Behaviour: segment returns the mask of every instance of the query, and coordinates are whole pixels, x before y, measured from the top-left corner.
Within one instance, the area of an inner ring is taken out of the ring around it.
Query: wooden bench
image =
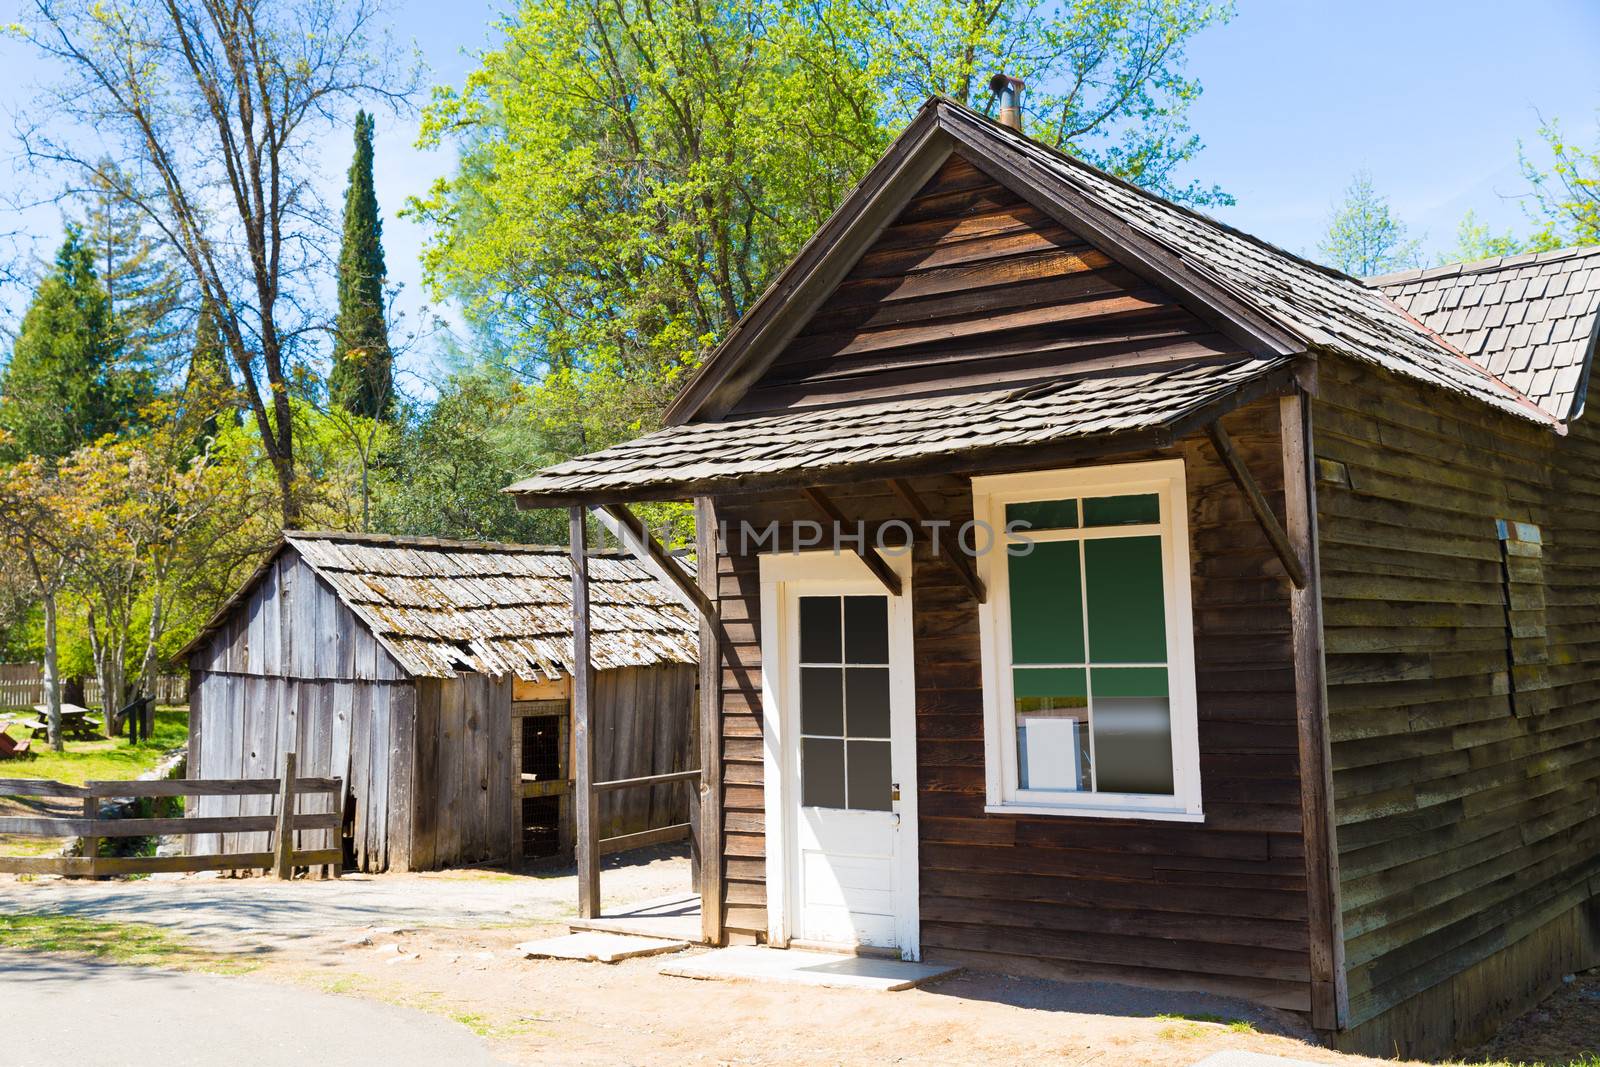
[[[16,758],[27,754],[31,748],[31,739],[17,740],[9,734],[0,729],[0,758]]]

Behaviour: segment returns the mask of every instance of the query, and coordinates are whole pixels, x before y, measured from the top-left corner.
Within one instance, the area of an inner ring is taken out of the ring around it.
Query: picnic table
[[[64,703],[61,706],[61,731],[63,737],[81,740],[95,739],[102,734],[100,718],[90,714],[89,709],[76,705]],[[40,722],[34,724],[36,729],[46,729],[48,720],[48,705],[34,705],[34,710],[40,717]]]

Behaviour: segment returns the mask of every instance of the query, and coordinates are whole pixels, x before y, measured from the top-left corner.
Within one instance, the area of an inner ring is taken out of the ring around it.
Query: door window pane
[[[842,633],[839,597],[799,597],[799,647],[801,663],[839,663],[841,659]]]
[[[1084,663],[1083,617],[1079,551],[1079,543],[1075,541],[1035,543],[1028,554],[1009,559],[1011,612],[1013,663]]]
[[[890,675],[888,667],[850,667],[845,669],[846,676],[845,687],[848,722],[847,727],[849,736],[859,738],[888,738],[890,734]]]
[[[850,739],[848,743],[848,781],[847,802],[849,808],[859,810],[892,810],[892,777],[889,741]]]
[[[832,808],[846,808],[844,749],[844,740],[829,738],[801,738],[801,753],[802,805]]]
[[[888,602],[886,596],[849,596],[843,598],[845,662],[856,664],[887,664],[889,660],[888,620],[887,616]]]
[[[1089,658],[1092,663],[1160,663],[1166,660],[1165,628],[1161,541],[1159,536],[1094,539],[1084,543],[1089,630]]]
[[[800,710],[802,734],[813,735],[842,736],[844,732],[844,720],[843,667],[802,667],[800,671]]]

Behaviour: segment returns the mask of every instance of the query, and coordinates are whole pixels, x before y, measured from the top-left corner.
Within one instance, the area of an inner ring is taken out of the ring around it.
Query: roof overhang
[[[1266,396],[1287,394],[1297,389],[1302,361],[1281,357],[1236,357],[1230,360],[1136,369],[1115,374],[1071,375],[1023,388],[821,408],[666,427],[643,437],[553,466],[508,488],[522,508],[587,506],[811,488],[893,478],[1035,469],[1111,454],[1164,448],[1240,406]]]

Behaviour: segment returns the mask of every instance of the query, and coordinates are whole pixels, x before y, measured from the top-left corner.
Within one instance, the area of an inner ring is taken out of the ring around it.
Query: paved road
[[[388,1067],[472,1067],[502,1063],[490,1054],[486,1043],[466,1028],[442,1018],[395,1006],[244,979],[119,966],[63,957],[0,953],[0,1000],[5,1006],[4,1063],[18,1066],[92,1064],[113,1067],[209,1067],[226,1062],[275,1067],[302,1067],[319,1063],[384,1064]]]

